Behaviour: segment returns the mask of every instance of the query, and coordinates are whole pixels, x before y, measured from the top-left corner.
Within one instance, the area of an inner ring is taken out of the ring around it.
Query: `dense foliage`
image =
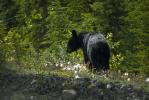
[[[65,63],[69,61],[71,62],[82,63],[82,53],[79,51],[69,55],[66,52],[66,45],[68,40],[70,36],[70,32],[73,28],[79,31],[95,31],[103,33],[108,38],[112,53],[111,62],[111,69],[116,70],[128,71],[138,73],[143,73],[149,76],[149,31],[148,27],[149,21],[149,0],[0,0],[0,66],[7,64],[12,62],[21,67],[29,66],[32,67],[42,66],[47,63],[51,63],[53,65],[57,63]]]

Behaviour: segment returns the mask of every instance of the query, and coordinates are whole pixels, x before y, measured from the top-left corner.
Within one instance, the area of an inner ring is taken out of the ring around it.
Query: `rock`
[[[33,99],[34,97],[35,96],[30,96],[30,99]]]
[[[101,82],[97,82],[96,85],[97,88],[100,89],[105,89],[106,88],[106,84],[105,84]]]
[[[71,89],[69,90],[63,90],[62,93],[62,100],[75,100],[77,96],[77,92],[75,90]]]
[[[32,85],[36,83],[38,81],[34,79],[29,83]]]
[[[146,78],[145,82],[149,82],[149,78]]]

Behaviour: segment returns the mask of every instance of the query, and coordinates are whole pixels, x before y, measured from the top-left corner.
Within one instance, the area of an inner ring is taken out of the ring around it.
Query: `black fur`
[[[110,49],[108,43],[107,44],[106,40],[102,34],[98,33],[93,33],[83,32],[78,35],[77,34],[77,33],[74,29],[72,32],[72,36],[69,41],[67,47],[67,52],[70,53],[75,51],[79,49],[80,47],[83,50],[84,58],[86,64],[89,63],[90,65],[91,66],[97,71],[101,70],[99,69],[108,70],[109,68],[110,51]]]

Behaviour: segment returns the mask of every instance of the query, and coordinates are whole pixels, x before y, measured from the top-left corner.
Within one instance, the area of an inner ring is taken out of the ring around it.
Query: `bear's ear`
[[[77,36],[77,34],[76,30],[72,30],[72,36]]]

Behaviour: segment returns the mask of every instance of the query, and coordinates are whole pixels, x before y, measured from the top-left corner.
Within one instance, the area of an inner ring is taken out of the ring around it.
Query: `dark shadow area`
[[[0,77],[0,100],[46,100],[51,97],[51,98],[57,98],[60,94],[62,91],[62,82],[63,84],[65,80],[66,82],[66,79],[61,77],[55,76],[51,76],[33,75],[24,75],[18,74],[14,71],[10,70],[6,68],[2,68],[1,66]],[[50,99],[52,100],[54,99]]]
[[[149,98],[149,93],[146,92],[142,89],[136,89],[132,86],[131,85],[127,85],[125,86],[119,83],[104,83],[97,80],[86,78],[81,78],[77,79],[71,78],[67,78],[51,75],[52,76],[32,75],[22,75],[18,74],[14,71],[12,71],[8,69],[2,69],[6,71],[2,73],[0,73],[0,100],[128,100],[148,100]],[[75,91],[76,93],[77,94],[73,94],[71,90]],[[72,99],[67,99],[70,97]],[[67,92],[67,93],[64,92],[68,91]]]

